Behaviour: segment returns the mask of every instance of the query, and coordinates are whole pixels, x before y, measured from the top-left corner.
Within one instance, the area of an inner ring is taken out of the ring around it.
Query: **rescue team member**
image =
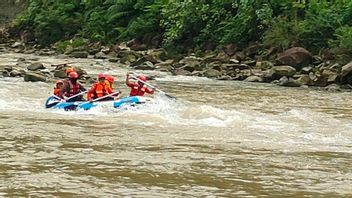
[[[111,88],[113,92],[115,92],[114,90],[114,86],[113,86],[115,79],[113,76],[106,76],[106,78],[105,83]],[[121,95],[120,94],[122,93],[120,89],[116,88],[119,94],[117,97],[114,98],[116,99],[120,98]]]
[[[103,73],[99,73],[101,74],[98,74],[98,82],[96,82],[88,92],[87,97],[88,100],[91,101],[94,99],[100,98],[109,94],[114,93],[110,86],[106,83],[106,78],[104,74]],[[103,99],[101,100],[114,100],[114,96],[110,96]]]
[[[64,99],[64,97],[70,97],[82,92],[86,91],[86,90],[78,81],[78,77],[79,77],[77,73],[73,71],[68,74],[68,80],[65,81],[63,86],[60,90],[60,92],[59,97]],[[84,99],[82,95],[79,95],[67,101],[68,102],[80,101],[84,101]]]
[[[68,78],[68,75],[72,72],[74,72],[74,69],[72,67],[68,67],[70,68],[67,68],[65,72]]]
[[[54,94],[55,96],[59,96],[60,92],[60,90],[63,86],[63,84],[64,84],[62,80],[57,80],[56,83],[54,90]]]
[[[147,82],[147,78],[143,75],[141,75],[137,78],[141,80],[141,81],[135,82],[130,82],[130,73],[127,73],[126,78],[126,85],[131,88],[130,95],[131,96],[143,96],[145,93],[152,94],[154,93],[154,89],[151,89],[146,86],[142,81]]]

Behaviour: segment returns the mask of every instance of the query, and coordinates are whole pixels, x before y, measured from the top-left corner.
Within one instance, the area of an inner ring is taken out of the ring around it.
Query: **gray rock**
[[[261,77],[257,76],[251,76],[247,77],[244,81],[249,82],[263,82],[263,79]]]
[[[87,58],[89,54],[87,53],[89,52],[83,51],[75,51],[71,53],[70,56],[70,57],[79,58]]]
[[[294,81],[297,83],[301,86],[304,85],[311,85],[311,81],[309,75],[305,74],[301,75],[299,75],[299,77]]]
[[[109,58],[108,61],[111,62],[115,63],[118,62],[119,59],[117,58]]]
[[[94,57],[96,59],[106,59],[107,57],[107,55],[106,54],[102,52],[99,52],[95,54]]]
[[[281,86],[292,87],[299,87],[302,85],[300,84],[295,80],[293,78],[289,78],[285,76],[284,76],[278,81],[280,81],[279,85]]]
[[[313,67],[309,66],[305,67],[304,66],[301,70],[301,73],[304,74],[309,74],[313,69]]]
[[[352,84],[352,60],[351,62],[343,66],[341,70],[341,83],[342,83],[346,84],[344,83]]]
[[[2,72],[2,76],[5,77],[10,77],[10,72],[9,72],[5,70],[3,71]]]
[[[46,80],[46,76],[42,74],[38,73],[31,72],[27,72],[24,77],[24,81],[29,82],[36,82],[40,81],[45,82]]]
[[[67,78],[66,71],[65,73],[66,68],[63,68],[65,69],[55,70],[53,75],[55,76],[53,77],[63,78]]]
[[[325,90],[333,92],[338,92],[343,90],[340,88],[341,87],[336,84],[331,84],[329,85],[326,87],[325,86]]]
[[[219,77],[221,73],[217,70],[213,69],[209,69],[204,72],[204,76],[210,78],[214,78]]]
[[[149,61],[144,62],[143,64],[135,66],[134,68],[136,69],[143,70],[151,70],[155,69],[155,67],[153,63]]]
[[[291,77],[296,73],[296,69],[290,66],[275,66],[271,69],[275,72],[275,74],[282,76]]]
[[[9,75],[12,77],[22,77],[22,73],[20,71],[14,70],[12,71],[11,71]]]
[[[178,68],[173,71],[171,72],[175,75],[182,75],[187,76],[191,75],[191,72]]]
[[[45,69],[45,66],[41,63],[39,62],[35,62],[37,63],[33,63],[26,68],[30,71],[36,71],[41,69]]]

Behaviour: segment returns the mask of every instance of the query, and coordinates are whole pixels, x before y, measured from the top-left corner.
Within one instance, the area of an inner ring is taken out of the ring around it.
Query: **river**
[[[45,109],[44,102],[53,88],[53,83],[34,82],[24,82],[22,78],[0,78],[0,197],[201,197],[352,197],[352,92],[339,92],[335,93],[304,88],[287,88],[266,84],[220,81],[194,77],[174,76],[158,73],[160,77],[150,82],[168,93],[178,97],[177,101],[171,101],[157,93],[155,102],[142,106],[119,110],[102,107],[87,111],[69,112]],[[19,57],[27,59],[37,58],[44,63],[51,64],[75,61],[90,73],[95,74],[103,70],[118,77],[117,84],[125,94],[129,91],[123,83],[125,74],[129,69],[103,60],[85,59],[60,59],[21,54],[0,54],[0,65],[14,65]]]

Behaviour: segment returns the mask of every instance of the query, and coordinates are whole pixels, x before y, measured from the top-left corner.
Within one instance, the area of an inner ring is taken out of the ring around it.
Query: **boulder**
[[[352,61],[342,67],[341,72],[341,83],[345,84],[347,83],[352,85]]]
[[[249,82],[263,82],[263,79],[261,77],[257,76],[251,76],[247,77],[244,81]]]
[[[289,78],[285,76],[284,76],[278,81],[280,81],[279,84],[280,86],[293,87],[299,87],[302,85],[300,84],[295,80],[293,78]]]
[[[237,49],[236,45],[232,44],[229,44],[224,46],[224,51],[228,56],[232,56],[235,55]]]
[[[41,69],[45,69],[45,66],[41,63],[39,62],[35,62],[37,63],[33,63],[26,68],[30,71],[36,71]]]
[[[106,54],[102,52],[99,52],[95,54],[94,57],[96,59],[106,59],[107,57],[107,55]]]
[[[294,81],[297,83],[301,86],[304,85],[311,85],[311,81],[309,75],[305,74],[301,74],[303,75],[299,75],[297,79]]]
[[[295,47],[287,50],[280,54],[276,60],[278,64],[284,65],[288,65],[293,67],[297,70],[299,70],[304,66],[308,65],[312,61],[312,57],[311,53],[307,50],[303,48],[299,47]]]
[[[35,82],[40,81],[45,82],[46,80],[46,76],[42,74],[38,73],[31,72],[27,72],[24,76],[24,81],[27,82]]]
[[[255,65],[255,67],[263,70],[271,69],[274,65],[272,62],[268,61],[257,61]]]
[[[327,79],[327,83],[330,84],[335,83],[337,79],[338,76],[337,73],[334,72],[329,69],[325,69],[324,71],[323,69],[322,76],[325,77]]]
[[[136,56],[132,54],[129,54],[125,56],[120,59],[120,63],[127,64],[129,64],[135,62],[137,60]]]
[[[173,71],[171,72],[175,75],[182,75],[187,76],[191,75],[191,72],[185,70],[180,68],[178,68]]]
[[[75,51],[71,53],[70,56],[70,57],[77,58],[87,58],[89,54],[87,53],[89,52],[83,51]]]
[[[341,88],[336,84],[332,84],[328,85],[326,88],[325,86],[325,90],[332,92],[337,92],[341,91]]]
[[[301,70],[301,73],[304,74],[309,74],[313,69],[313,67],[309,66],[305,67],[304,66]]]
[[[274,67],[265,73],[265,79],[267,79],[267,81],[277,80],[284,76],[288,77],[292,77],[296,72],[296,71],[293,67],[289,66],[274,66]]]
[[[117,58],[109,58],[108,61],[111,62],[115,63],[118,62],[119,59]]]
[[[141,64],[134,66],[134,69],[145,70],[151,70],[155,69],[155,67],[153,63],[149,61],[146,61],[142,64]]]
[[[22,77],[23,76],[21,72],[16,70],[12,70],[14,71],[11,71],[9,75],[12,77]]]
[[[192,72],[195,71],[200,71],[202,68],[201,63],[202,59],[201,59],[193,56],[190,56],[186,57],[179,61],[179,63],[184,65],[183,67],[188,71]]]
[[[67,69],[62,69],[58,70],[55,70],[53,76],[54,74],[54,77],[62,78],[66,78],[67,76],[65,70]]]
[[[209,69],[204,72],[204,76],[210,78],[214,78],[219,77],[221,73],[217,70],[213,69]]]
[[[5,70],[2,71],[2,76],[5,77],[10,77],[10,72],[9,72]]]

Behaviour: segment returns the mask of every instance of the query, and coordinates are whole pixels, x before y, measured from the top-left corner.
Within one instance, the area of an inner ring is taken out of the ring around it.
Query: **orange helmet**
[[[71,72],[70,72],[68,77],[71,79],[78,79],[79,76],[78,76],[77,72],[73,72],[75,71]]]
[[[98,75],[98,79],[105,78],[105,75],[103,73],[99,73]]]
[[[108,81],[111,83],[113,83],[115,80],[116,79],[112,76],[107,76],[106,79]]]
[[[140,79],[142,81],[146,82],[147,80],[146,76],[142,75],[141,75],[137,78]]]
[[[58,84],[63,84],[63,81],[61,80],[57,80],[56,82],[56,86]]]
[[[66,72],[67,75],[72,72],[74,72],[74,69],[72,67],[68,67],[70,68],[67,68],[65,72]]]

